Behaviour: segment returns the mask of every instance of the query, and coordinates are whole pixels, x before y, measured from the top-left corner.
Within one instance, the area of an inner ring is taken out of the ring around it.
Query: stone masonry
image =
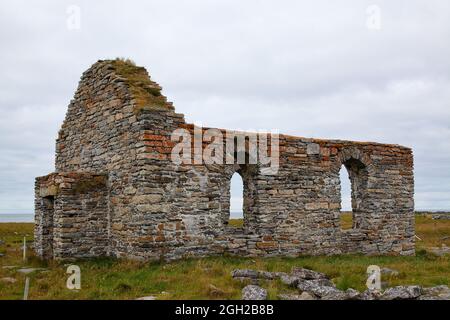
[[[146,260],[171,260],[185,257],[227,254],[246,256],[287,256],[353,253],[405,255],[414,255],[413,157],[411,149],[396,145],[335,140],[321,140],[279,135],[279,169],[277,175],[262,174],[263,165],[259,161],[227,164],[176,164],[171,159],[171,152],[176,143],[170,138],[174,130],[182,128],[194,133],[194,125],[185,123],[183,115],[176,113],[174,107],[161,93],[161,87],[150,79],[146,70],[127,61],[117,59],[97,62],[83,74],[74,98],[70,103],[56,143],[56,172],[37,178],[35,185],[35,250],[42,258],[68,259],[107,256]],[[228,226],[230,202],[230,179],[235,172],[242,176],[244,184],[244,226],[240,228]],[[352,186],[353,228],[345,231],[340,228],[340,170],[343,165],[348,171]],[[204,142],[192,147],[205,149],[208,143]]]

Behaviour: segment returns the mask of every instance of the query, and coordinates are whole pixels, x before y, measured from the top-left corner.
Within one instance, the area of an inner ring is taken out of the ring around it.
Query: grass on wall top
[[[161,94],[161,87],[156,83],[150,80],[150,78],[145,68],[136,66],[134,62],[129,59],[118,58],[112,61],[112,64],[117,74],[127,83],[136,102],[135,113],[139,113],[143,110],[168,109],[172,109],[171,105],[167,103],[166,97]]]

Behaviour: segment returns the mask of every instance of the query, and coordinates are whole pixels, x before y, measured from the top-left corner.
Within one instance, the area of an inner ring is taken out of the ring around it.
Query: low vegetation
[[[444,244],[450,246],[450,220],[432,220],[430,216],[417,216],[416,221],[417,236],[422,240],[417,240],[417,255],[413,257],[351,255],[287,258],[243,258],[226,256],[184,260],[169,263],[153,262],[146,263],[112,259],[98,259],[74,262],[81,268],[81,290],[70,290],[66,288],[66,282],[69,275],[65,274],[68,264],[52,262],[46,263],[39,260],[29,253],[27,262],[22,261],[22,244],[24,235],[28,242],[32,242],[33,224],[21,223],[0,223],[0,253],[5,254],[0,259],[0,279],[6,278],[15,279],[15,282],[0,280],[0,299],[22,299],[25,280],[26,276],[30,277],[30,288],[29,299],[134,299],[139,297],[152,295],[160,299],[240,299],[241,290],[247,283],[231,279],[230,273],[235,268],[246,268],[271,271],[290,271],[294,265],[313,269],[328,274],[340,289],[353,288],[360,290],[365,290],[366,270],[367,266],[373,264],[398,270],[399,275],[381,279],[390,286],[416,284],[424,286],[431,286],[443,284],[450,285],[450,256],[437,256],[429,252],[429,248]],[[290,292],[288,288],[278,281],[268,281],[262,284],[269,292],[269,298],[276,299],[277,294]],[[47,270],[34,272],[26,275],[19,273],[17,269],[23,266],[45,268]],[[240,221],[234,221],[229,224],[240,225]]]
[[[161,93],[161,89],[155,82],[151,81],[145,68],[136,66],[134,62],[128,59],[116,58],[118,59],[113,60],[113,65],[118,75],[120,75],[127,84],[131,91],[136,102],[136,106],[135,113],[138,113],[146,109],[167,109],[168,107],[166,98]]]

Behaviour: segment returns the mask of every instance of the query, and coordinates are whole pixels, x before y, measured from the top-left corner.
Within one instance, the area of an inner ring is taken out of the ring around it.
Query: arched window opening
[[[365,218],[366,194],[368,179],[368,170],[365,164],[361,160],[354,158],[348,158],[343,164],[340,171],[341,193],[341,206],[340,221],[342,230],[351,229],[358,229],[368,225]]]
[[[241,176],[238,172],[235,172],[231,178],[230,187],[230,212],[228,225],[232,227],[243,227],[244,223],[243,200],[243,193],[244,187],[243,180]]]
[[[353,228],[353,219],[352,196],[352,186],[348,171],[344,165],[341,168],[339,173],[340,177],[340,187],[341,201],[340,222],[340,226],[342,230],[347,230]]]

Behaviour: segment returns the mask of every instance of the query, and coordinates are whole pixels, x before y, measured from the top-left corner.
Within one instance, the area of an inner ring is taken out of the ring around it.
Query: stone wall
[[[201,256],[227,253],[245,256],[272,256],[279,255],[360,253],[373,254],[414,254],[413,156],[410,149],[396,145],[330,140],[321,140],[279,135],[280,166],[276,175],[263,174],[264,165],[258,159],[254,164],[249,158],[243,163],[236,162],[229,164],[175,164],[170,155],[175,143],[170,137],[175,129],[184,129],[193,135],[195,127],[186,123],[161,93],[161,88],[149,78],[145,70],[125,61],[107,60],[98,62],[84,73],[74,99],[70,105],[56,144],[56,173],[36,180],[36,251],[41,256],[59,258],[88,257],[106,255],[139,259],[175,259],[188,256]],[[237,171],[244,179],[244,225],[241,229],[228,226],[230,199],[230,178]],[[347,168],[352,184],[353,228],[345,231],[340,229],[340,185],[339,170],[343,165]],[[54,181],[98,179],[104,176],[107,182],[91,191],[80,193],[73,183],[62,186]],[[197,145],[192,141],[192,151],[208,148],[207,140]]]
[[[35,186],[36,193],[35,198],[36,218],[35,231],[35,247],[38,255],[47,258],[58,257],[73,258],[105,256],[110,253],[109,243],[108,208],[108,199],[107,176],[103,175],[83,173],[54,173],[47,176],[37,178]]]

